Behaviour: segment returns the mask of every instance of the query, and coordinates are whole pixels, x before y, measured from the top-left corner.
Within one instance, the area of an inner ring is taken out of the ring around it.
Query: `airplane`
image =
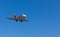
[[[23,22],[28,22],[30,20],[26,20],[26,15],[24,14],[21,15],[17,17],[18,16],[14,15],[14,18],[8,18],[6,19],[15,20],[17,23],[18,21]]]

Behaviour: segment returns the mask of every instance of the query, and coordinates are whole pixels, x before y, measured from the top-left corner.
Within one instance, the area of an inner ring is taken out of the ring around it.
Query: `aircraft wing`
[[[15,20],[12,18],[8,18],[6,19]]]

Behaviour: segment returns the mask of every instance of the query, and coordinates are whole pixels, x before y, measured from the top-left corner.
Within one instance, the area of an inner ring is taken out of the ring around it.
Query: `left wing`
[[[8,18],[6,19],[15,20],[12,18]]]

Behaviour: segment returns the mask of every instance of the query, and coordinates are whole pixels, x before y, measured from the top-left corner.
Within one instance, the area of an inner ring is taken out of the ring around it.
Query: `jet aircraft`
[[[28,22],[30,20],[26,20],[26,16],[27,15],[23,14],[19,16],[14,15],[14,17],[12,18],[8,18],[6,19],[15,20],[17,23],[18,21],[23,22]]]

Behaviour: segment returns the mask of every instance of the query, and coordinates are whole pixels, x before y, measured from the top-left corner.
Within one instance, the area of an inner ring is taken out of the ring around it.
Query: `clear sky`
[[[0,37],[60,37],[60,0],[0,0]],[[23,23],[12,21],[14,20],[8,20],[4,17],[13,17],[13,14],[16,14],[17,16],[21,14],[24,13],[27,15],[27,19],[32,21],[30,22],[23,22]]]

